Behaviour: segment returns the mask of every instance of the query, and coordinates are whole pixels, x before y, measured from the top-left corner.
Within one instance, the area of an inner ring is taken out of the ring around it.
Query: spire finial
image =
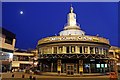
[[[73,13],[73,8],[71,3],[70,12]]]

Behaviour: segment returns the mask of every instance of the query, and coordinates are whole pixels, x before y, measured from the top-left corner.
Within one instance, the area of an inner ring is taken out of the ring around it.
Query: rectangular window
[[[104,64],[101,64],[101,68],[104,68]]]
[[[13,40],[13,39],[7,36],[5,38],[5,43],[11,44],[12,46]]]
[[[66,52],[69,53],[69,46],[66,47]]]
[[[82,46],[80,46],[80,53],[82,53]]]
[[[100,68],[100,64],[96,64],[96,67],[99,68]]]

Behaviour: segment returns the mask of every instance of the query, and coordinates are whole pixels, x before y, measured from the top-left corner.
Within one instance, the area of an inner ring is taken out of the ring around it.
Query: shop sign
[[[85,35],[84,37],[80,36],[78,37],[50,37],[49,40],[51,41],[55,41],[59,40],[57,41],[62,40],[83,40],[94,41],[98,41],[98,38],[86,37]]]

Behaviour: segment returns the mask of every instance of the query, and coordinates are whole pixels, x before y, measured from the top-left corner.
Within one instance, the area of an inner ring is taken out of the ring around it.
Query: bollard
[[[32,76],[30,74],[29,79],[32,80]]]
[[[80,72],[80,76],[82,76],[82,72]]]
[[[14,77],[14,74],[12,74],[12,77]]]
[[[36,80],[36,77],[33,77],[33,80]]]
[[[22,78],[26,77],[24,76],[26,75],[22,75]]]

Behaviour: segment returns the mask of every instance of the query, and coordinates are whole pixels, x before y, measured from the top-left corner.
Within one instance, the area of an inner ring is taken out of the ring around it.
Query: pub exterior
[[[64,27],[63,31],[60,31],[59,35],[44,38],[38,41],[38,43],[37,47],[39,56],[38,63],[38,69],[42,72],[55,72],[59,74],[59,75],[63,74],[70,75],[74,75],[88,73],[103,73],[105,74],[112,71],[115,71],[115,67],[116,62],[114,58],[110,58],[108,55],[108,51],[110,47],[110,44],[108,39],[101,37],[100,38],[97,34],[96,36],[85,35],[85,33],[82,29],[81,31],[80,25],[76,22],[76,15],[73,11],[73,7],[71,5],[70,10],[70,12],[67,17],[67,23]]]

